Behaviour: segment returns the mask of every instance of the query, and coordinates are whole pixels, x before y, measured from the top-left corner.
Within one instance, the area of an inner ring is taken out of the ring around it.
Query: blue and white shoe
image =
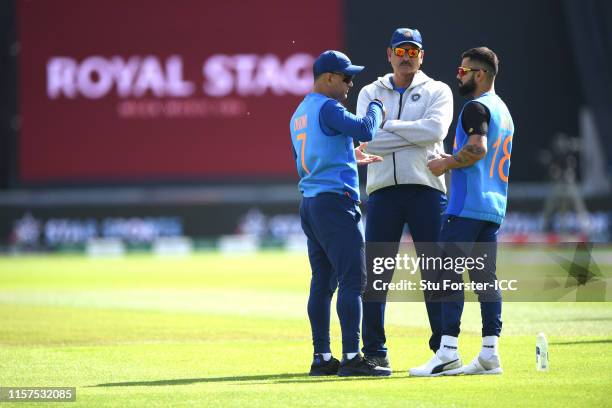
[[[462,367],[463,374],[470,375],[481,375],[502,374],[503,372],[500,361],[499,356],[495,355],[488,359],[484,359],[479,355],[468,365]]]
[[[462,373],[462,365],[461,360],[458,355],[454,359],[450,359],[444,356],[439,356],[436,353],[428,362],[420,366],[409,369],[409,375],[417,377],[429,377],[457,375]]]

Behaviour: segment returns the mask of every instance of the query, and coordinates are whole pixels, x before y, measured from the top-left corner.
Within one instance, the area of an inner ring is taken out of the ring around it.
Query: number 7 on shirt
[[[305,132],[297,135],[297,140],[302,141],[301,147],[301,151],[300,155],[301,159],[301,164],[304,171],[308,174],[310,174],[310,172],[306,165],[305,160],[305,153],[306,139],[307,137]]]

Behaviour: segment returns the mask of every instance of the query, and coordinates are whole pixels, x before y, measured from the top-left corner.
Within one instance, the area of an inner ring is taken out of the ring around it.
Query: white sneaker
[[[439,357],[436,353],[432,359],[423,365],[409,369],[409,376],[426,377],[432,377],[444,375],[457,375],[462,373],[462,364],[460,359],[458,356],[454,359],[447,359],[445,356]]]
[[[500,361],[499,356],[494,355],[488,359],[484,359],[479,355],[468,365],[462,367],[463,373],[467,375],[473,375],[502,374],[503,372]]]

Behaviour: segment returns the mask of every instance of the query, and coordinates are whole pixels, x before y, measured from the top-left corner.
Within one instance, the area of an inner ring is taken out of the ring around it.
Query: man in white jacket
[[[442,82],[434,80],[420,70],[424,56],[422,35],[417,29],[399,28],[393,34],[386,54],[394,71],[363,87],[358,98],[357,115],[364,115],[370,102],[375,99],[383,100],[387,114],[385,123],[377,132],[372,141],[362,147],[366,152],[384,157],[383,161],[370,164],[367,173],[367,202],[366,243],[383,242],[399,244],[404,226],[408,225],[413,240],[419,249],[419,243],[437,243],[441,225],[442,214],[446,206],[446,188],[443,176],[434,176],[427,168],[427,159],[444,153],[443,141],[447,134],[453,115],[453,99],[450,87]],[[366,357],[380,366],[389,367],[384,326],[385,301],[368,301],[363,304],[362,332],[364,345],[362,350]],[[441,303],[425,302],[432,332],[429,344],[434,353],[439,347],[441,336]],[[387,245],[390,257],[397,251],[397,246]],[[423,245],[424,251],[430,251],[433,244]]]

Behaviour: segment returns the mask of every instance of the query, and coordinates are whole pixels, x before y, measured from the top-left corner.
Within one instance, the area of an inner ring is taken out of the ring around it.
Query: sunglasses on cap
[[[331,72],[334,74],[341,75],[343,78],[343,82],[347,83],[345,84],[350,84],[353,80],[354,79],[354,75],[348,75],[343,73],[337,72]]]
[[[478,71],[487,72],[489,71],[482,69],[476,68],[460,67],[462,66],[458,67],[457,72],[458,76],[461,78],[468,74],[470,72],[476,72]]]
[[[394,48],[393,51],[396,56],[401,57],[402,57],[407,53],[409,57],[414,58],[418,56],[421,51],[420,49],[410,48],[407,49],[403,48]]]

